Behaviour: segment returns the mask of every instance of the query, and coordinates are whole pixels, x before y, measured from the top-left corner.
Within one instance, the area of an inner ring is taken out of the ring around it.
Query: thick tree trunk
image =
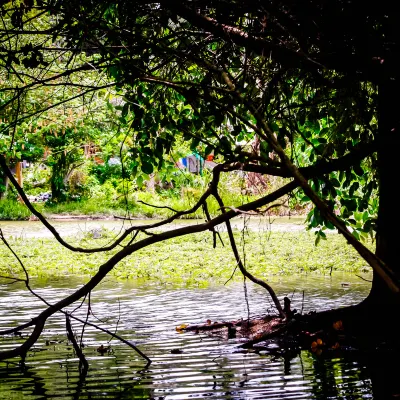
[[[0,200],[4,199],[7,197],[7,193],[9,184],[9,180],[5,172],[0,168],[0,185],[2,186],[2,190],[0,190]],[[6,158],[7,165],[9,164],[9,160],[10,159]]]
[[[379,98],[378,121],[379,126],[378,165],[379,197],[379,206],[377,226],[376,254],[400,277],[399,249],[400,245],[399,238],[400,220],[397,208],[397,200],[396,196],[398,181],[400,142],[400,113],[398,109],[399,82],[387,81],[379,85]],[[381,312],[398,310],[399,301],[375,272],[371,292],[366,302],[371,307],[375,306]]]
[[[377,148],[378,162],[379,204],[377,227],[376,253],[394,272],[399,280],[400,277],[400,243],[399,238],[400,220],[398,216],[396,192],[398,164],[400,145],[400,113],[397,109],[396,97],[400,92],[398,83],[394,82],[381,83],[379,90],[379,108],[378,113],[379,133],[379,143]],[[400,328],[398,323],[400,307],[399,295],[394,293],[376,272],[374,272],[372,287],[369,295],[363,302],[356,306],[326,312],[318,314],[313,318],[305,318],[310,322],[314,323],[316,327],[321,326],[325,321],[328,327],[335,320],[343,320],[346,332],[359,338],[361,343],[369,347],[379,346],[384,342],[394,344],[398,343],[400,335]]]
[[[400,245],[399,236],[400,220],[397,208],[397,194],[400,146],[400,113],[398,109],[398,100],[400,85],[399,81],[387,81],[380,84],[379,89],[378,106],[379,141],[378,152],[379,205],[377,228],[376,254],[400,277],[400,256],[399,251]],[[399,337],[398,319],[400,315],[400,301],[380,278],[374,272],[372,288],[370,294],[364,303],[365,307],[363,315],[369,319],[372,329],[372,334],[383,334],[384,341],[388,340],[392,343],[398,343]],[[376,352],[370,360],[371,366],[374,398],[391,398],[400,393],[400,382],[398,378],[398,370],[393,368],[398,358],[398,353],[391,351]]]

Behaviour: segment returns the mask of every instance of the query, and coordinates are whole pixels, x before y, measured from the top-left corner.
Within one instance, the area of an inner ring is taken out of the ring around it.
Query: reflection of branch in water
[[[83,352],[82,351],[81,346],[79,346],[73,333],[70,320],[70,316],[66,313],[65,312],[66,320],[66,324],[67,336],[68,340],[72,343],[74,350],[78,357],[80,361],[79,362],[79,370],[80,374],[83,378],[83,380],[86,376],[88,371],[89,366],[85,356]]]
[[[91,313],[91,292],[89,292],[88,295],[88,302],[86,316],[84,323],[83,322],[80,338],[80,345],[79,343],[80,348],[82,348],[83,342],[83,337],[86,325],[88,320]],[[86,297],[87,296],[85,296],[84,301]]]

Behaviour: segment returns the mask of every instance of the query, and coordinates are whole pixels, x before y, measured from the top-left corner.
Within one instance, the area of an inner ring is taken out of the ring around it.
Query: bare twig
[[[18,282],[25,282],[25,279],[18,278],[14,277],[4,276],[5,275],[0,275],[0,278],[3,279],[11,280],[10,284],[12,284]]]
[[[121,305],[119,299],[118,300],[118,317],[115,328],[114,334],[116,334],[118,330],[119,322],[120,324],[121,310]],[[111,340],[112,339],[109,339],[109,343]]]
[[[45,299],[38,294],[34,292],[30,286],[29,279],[29,275],[27,271],[25,266],[19,257],[12,248],[9,244],[5,238],[1,229],[0,230],[0,238],[17,260],[21,267],[25,275],[25,280],[21,280],[25,282],[26,289],[27,288],[30,292],[32,294],[39,299],[44,303],[49,306],[51,306]]]
[[[224,245],[223,241],[219,232],[215,230],[215,228],[214,226],[211,230],[211,231],[213,234],[213,248],[215,249],[217,244],[216,239],[218,235],[218,237],[223,247],[224,247]],[[210,222],[211,218],[208,208],[207,202],[204,202],[203,205],[203,209],[207,219],[208,222],[209,220]]]
[[[89,292],[87,298],[88,296],[88,303],[86,317],[82,327],[80,338],[80,343],[79,345],[81,349],[82,347],[83,341],[83,337],[86,325],[88,320],[91,313],[91,292]]]
[[[235,273],[238,267],[238,263],[237,262],[232,273],[228,280],[223,284],[225,285],[230,281],[232,280]]]
[[[355,274],[355,276],[367,282],[370,282],[371,284],[372,280],[367,279],[359,275]]]
[[[279,314],[282,318],[286,317],[281,305],[272,287],[262,280],[255,277],[247,271],[242,262],[236,245],[229,218],[225,222],[227,228],[229,240],[238,266],[243,275],[248,278],[253,282],[263,287],[267,290],[271,297]],[[221,209],[224,208],[223,202],[217,190],[213,186],[213,194],[217,201]],[[241,207],[238,208],[242,211]]]
[[[158,206],[147,203],[141,200],[136,201],[139,203],[141,203],[150,207],[160,209],[167,209],[172,211],[176,213],[180,212],[179,211],[172,208],[168,206]]]
[[[129,341],[114,333],[105,328],[103,328],[95,324],[88,321],[83,320],[75,316],[71,315],[69,315],[71,319],[77,320],[77,321],[93,327],[117,339],[123,343],[127,345],[137,352],[139,355],[147,361],[146,368],[152,363],[151,359],[146,355],[130,341]]]

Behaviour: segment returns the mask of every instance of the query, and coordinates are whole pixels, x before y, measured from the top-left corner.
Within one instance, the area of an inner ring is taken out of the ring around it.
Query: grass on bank
[[[122,260],[111,273],[111,277],[119,279],[136,279],[179,284],[198,285],[205,285],[209,282],[223,283],[229,279],[235,270],[236,264],[230,248],[226,232],[221,234],[225,247],[219,242],[216,249],[212,248],[212,235],[208,232],[173,239],[147,247]],[[312,232],[249,232],[244,237],[247,269],[258,277],[266,279],[270,276],[300,273],[316,273],[328,275],[332,271],[357,272],[370,270],[366,263],[342,237],[336,234],[328,235],[328,240],[321,241],[318,246],[314,246],[315,236]],[[53,239],[34,239],[10,238],[9,243],[22,260],[31,276],[42,277],[61,277],[69,274],[94,275],[100,266],[114,254],[116,250],[104,253],[86,254],[73,253],[65,249]],[[0,262],[0,275],[24,277],[21,268],[9,250],[1,243]],[[88,247],[105,245],[112,237],[105,235],[100,239],[95,240],[90,238],[70,239],[71,243],[84,245]],[[243,238],[241,232],[235,232],[238,246],[243,252]],[[236,271],[235,276],[240,278],[240,272]]]
[[[101,197],[97,198],[92,198],[56,204],[33,203],[36,209],[48,217],[52,215],[84,215],[94,217],[100,217],[123,216],[129,215],[136,218],[164,218],[172,216],[174,213],[171,209],[179,211],[187,210],[193,207],[199,199],[203,192],[199,190],[188,190],[181,197],[169,196],[162,193],[137,192],[126,201],[123,197],[117,199]],[[0,220],[27,220],[32,215],[25,205],[15,200],[8,199],[6,200],[0,200]],[[225,192],[223,196],[224,203],[236,207],[246,202],[254,200],[256,196],[238,196],[233,193]],[[208,202],[210,214],[217,214],[219,207],[215,199],[210,199]],[[195,213],[185,216],[185,218],[204,218],[204,214],[201,207]]]
[[[0,201],[0,220],[28,220],[31,215],[31,213],[25,205],[15,200],[11,199],[4,199]]]
[[[53,214],[58,214],[98,216],[113,216],[111,215],[124,216],[129,215],[136,218],[166,218],[176,214],[171,210],[183,211],[192,208],[200,198],[203,193],[203,191],[188,188],[181,196],[169,196],[164,193],[154,193],[138,191],[128,198],[127,202],[122,196],[116,200],[93,198],[76,202],[69,202],[51,205],[47,205],[43,208],[43,212],[48,215]],[[256,196],[239,196],[234,193],[224,192],[223,197],[224,203],[234,207],[240,206],[245,203],[256,199]],[[219,211],[219,206],[215,199],[210,198],[208,202],[209,212],[215,214]],[[194,213],[184,217],[193,219],[204,218],[204,214],[201,207]]]

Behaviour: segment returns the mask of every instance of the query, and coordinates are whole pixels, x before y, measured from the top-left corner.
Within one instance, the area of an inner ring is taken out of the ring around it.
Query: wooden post
[[[22,168],[22,164],[21,162],[17,162],[16,165],[16,179],[21,188],[22,186],[23,188],[23,181]],[[17,199],[21,202],[23,202],[21,197],[20,197]]]

